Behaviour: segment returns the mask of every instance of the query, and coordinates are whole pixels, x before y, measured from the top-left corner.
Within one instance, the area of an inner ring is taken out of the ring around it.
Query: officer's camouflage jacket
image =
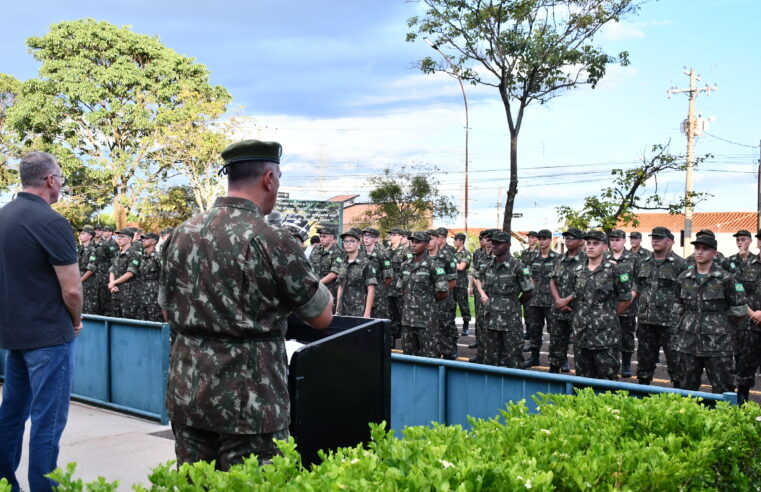
[[[360,255],[353,261],[348,261],[344,262],[338,276],[337,282],[342,290],[340,304],[337,308],[336,314],[347,316],[356,316],[361,317],[364,315],[367,298],[368,286],[377,284],[375,269],[366,257]]]
[[[654,256],[650,256],[636,264],[634,289],[638,295],[638,307],[637,312],[638,322],[662,326],[674,326],[676,319],[673,310],[676,292],[676,282],[679,275],[688,268],[686,262],[671,251],[663,261],[656,260]]]
[[[500,262],[494,257],[487,263],[483,265],[480,271],[474,272],[474,276],[480,280],[484,291],[489,299],[486,307],[488,315],[488,329],[499,331],[514,331],[521,332],[523,328],[521,318],[521,306],[519,298],[520,294],[535,290],[529,269],[514,257],[508,255],[506,262]]]
[[[551,276],[555,281],[558,292],[561,299],[567,297],[574,293],[575,285],[575,269],[586,260],[586,254],[579,250],[575,256],[569,256],[566,254],[560,255],[555,262]],[[554,298],[553,300],[553,316],[557,319],[567,321],[572,321],[574,316],[575,302],[570,302],[571,311],[561,311],[554,306]]]
[[[176,335],[171,357],[166,403],[171,420],[193,427],[231,434],[262,434],[288,428],[290,415],[287,377],[287,359],[284,341],[288,316],[292,313],[305,320],[313,319],[322,313],[330,299],[329,291],[321,284],[299,245],[288,231],[267,225],[260,209],[252,201],[234,197],[217,198],[211,209],[188,220],[177,228],[162,251],[164,266],[161,273],[159,304],[168,312],[169,322]]]
[[[572,324],[575,346],[588,349],[600,349],[619,346],[621,341],[621,331],[616,307],[619,302],[632,300],[632,280],[630,274],[619,266],[607,261],[602,264],[593,271],[588,270],[588,258],[583,263],[575,267],[574,309],[575,313]]]
[[[524,264],[530,271],[534,286],[534,291],[531,299],[528,305],[536,307],[549,307],[554,305],[554,300],[551,294],[549,286],[550,278],[553,271],[555,262],[558,260],[560,255],[550,250],[547,258],[543,258],[540,252],[532,257],[530,263]]]
[[[444,268],[440,262],[426,252],[421,262],[416,262],[414,258],[402,263],[402,276],[398,282],[398,286],[404,297],[404,304],[401,324],[407,326],[423,328],[428,327],[435,322],[436,304],[435,293],[444,292],[448,293],[447,276]]]
[[[679,352],[705,357],[728,356],[733,355],[732,332],[736,325],[730,321],[729,316],[740,317],[747,316],[747,302],[743,284],[737,281],[732,274],[713,263],[709,273],[702,279],[698,278],[697,267],[691,268],[680,275],[677,281],[676,298],[673,308],[678,320],[675,332],[671,339],[672,348]]]

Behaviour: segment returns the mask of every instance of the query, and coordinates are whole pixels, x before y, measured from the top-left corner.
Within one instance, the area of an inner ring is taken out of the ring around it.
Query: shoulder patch
[[[529,268],[524,267],[522,270],[523,274],[528,276],[529,274],[530,276],[530,272]]]
[[[89,261],[96,261],[97,257],[96,259],[96,256],[90,256],[89,259]]]
[[[340,257],[337,257],[335,261],[339,263],[343,261],[344,260]]]
[[[445,270],[443,268],[439,267],[437,267],[436,270],[436,274],[439,275],[443,275],[445,274]]]
[[[389,266],[391,265],[391,262],[387,260],[384,261],[384,266],[388,267]]]
[[[745,292],[745,290],[743,284],[738,282],[738,283],[735,284],[735,288],[737,292]]]
[[[134,259],[132,262],[133,265],[138,265],[140,264],[139,260]]]
[[[628,282],[629,280],[629,275],[628,273],[624,273],[619,276],[620,281],[623,282]]]

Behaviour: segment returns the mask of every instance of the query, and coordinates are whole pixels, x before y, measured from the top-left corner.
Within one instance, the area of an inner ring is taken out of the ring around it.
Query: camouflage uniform
[[[139,288],[141,305],[141,319],[149,321],[163,322],[163,316],[158,301],[159,282],[161,270],[161,259],[158,252],[155,249],[152,253],[147,255],[143,253],[139,269],[139,280],[140,284]]]
[[[619,369],[621,332],[616,309],[618,302],[632,300],[631,278],[628,272],[611,262],[605,262],[592,271],[588,270],[588,259],[573,269],[576,280],[574,292],[575,298],[575,313],[573,321],[574,349],[574,356],[577,376],[615,380]]]
[[[703,368],[705,368],[714,393],[734,392],[734,381],[732,357],[733,351],[731,335],[734,325],[729,321],[729,316],[747,316],[747,304],[743,284],[736,281],[732,275],[714,264],[705,276],[698,273],[696,267],[681,273],[677,280],[675,302],[673,308],[678,319],[677,327],[672,338],[672,347],[678,354],[680,388],[697,391],[700,387]]]
[[[488,297],[488,303],[484,306],[485,314],[484,326],[487,326],[483,356],[483,363],[521,369],[524,363],[522,354],[523,330],[521,318],[521,305],[519,301],[519,294],[528,292],[534,289],[529,270],[516,259],[508,254],[507,261],[498,263],[495,256],[478,271],[473,273],[482,283],[482,288]]]
[[[463,323],[463,333],[467,332],[471,317],[470,312],[470,308],[468,292],[468,271],[472,264],[472,255],[464,246],[461,251],[457,253],[455,258],[456,264],[467,263],[466,269],[457,272],[457,279],[453,294],[456,306],[459,307]]]
[[[684,260],[670,252],[664,260],[657,260],[652,255],[636,265],[636,275],[634,288],[638,295],[637,360],[638,364],[637,377],[640,383],[648,384],[652,381],[661,346],[665,354],[669,376],[674,383],[678,384],[676,358],[669,342],[676,320],[673,312],[677,277],[688,268]]]
[[[459,336],[455,321],[456,305],[451,291],[446,298],[436,302],[436,310],[438,321],[438,337],[439,353],[442,357],[452,359],[456,357],[457,348],[456,343]],[[455,249],[448,245],[444,245],[440,250],[435,257],[444,269],[446,273],[446,277],[447,281],[456,281],[457,277],[455,254],[451,252]]]
[[[391,265],[392,265],[393,277],[391,286],[388,286],[388,297],[389,315],[392,322],[392,327],[394,338],[401,338],[401,320],[403,308],[404,298],[397,286],[402,274],[402,264],[413,257],[412,253],[410,252],[409,248],[400,246],[395,250],[389,250]]]
[[[538,364],[539,354],[542,345],[543,331],[546,322],[548,333],[553,331],[552,323],[554,319],[552,313],[554,302],[549,286],[550,277],[554,268],[554,264],[559,258],[558,254],[551,250],[546,258],[542,257],[541,253],[534,255],[531,263],[525,265],[530,271],[534,286],[534,292],[525,313],[526,327],[529,337],[533,363]]]
[[[166,404],[175,432],[178,461],[183,462],[200,457],[206,460],[216,459],[218,468],[225,469],[253,451],[263,460],[274,454],[271,437],[287,438],[290,409],[287,375],[287,358],[284,340],[288,317],[292,312],[305,321],[318,317],[330,301],[330,292],[319,281],[299,246],[288,231],[268,226],[260,209],[252,201],[235,197],[217,198],[211,209],[188,220],[175,230],[162,251],[165,261],[160,280],[159,303],[167,311],[170,325],[176,332],[170,364]]]
[[[390,259],[382,248],[377,243],[372,253],[365,252],[360,254],[360,256],[365,256],[368,260],[375,270],[375,274],[377,281],[374,303],[372,309],[371,317],[379,319],[389,319],[387,286],[384,279],[393,278],[393,272]]]
[[[113,237],[106,241],[102,241],[98,246],[98,251],[96,263],[96,276],[99,292],[99,305],[97,314],[105,316],[114,316],[114,312],[112,299],[112,295],[108,288],[109,276],[109,271],[114,259],[119,249]]]
[[[88,314],[98,314],[99,298],[99,293],[97,277],[97,248],[91,244],[85,247],[81,245],[78,246],[80,278],[87,270],[94,273],[86,280],[82,283],[83,297],[83,313]]]
[[[332,272],[338,273],[334,263],[340,258],[339,265],[344,259],[345,253],[335,245],[331,246],[328,250],[321,245],[317,245],[312,251],[310,255],[309,260],[317,276],[321,279]],[[337,292],[338,285],[336,279],[326,285],[335,299]]]
[[[371,285],[377,286],[378,283],[375,276],[375,269],[367,258],[359,255],[354,261],[348,260],[342,263],[342,267],[337,280],[339,287],[343,286],[340,304],[336,309],[336,313],[345,316],[351,316],[364,317],[368,291],[367,287]]]
[[[114,279],[117,279],[126,273],[131,272],[134,276],[128,280],[122,283],[117,285],[118,292],[112,294],[113,315],[117,317],[131,319],[142,319],[140,293],[139,270],[141,261],[138,253],[131,247],[124,251],[118,251],[108,272],[113,273]]]
[[[623,314],[619,315],[619,322],[621,327],[622,335],[621,349],[622,357],[626,361],[630,362],[635,348],[636,315],[637,313],[637,299],[635,298],[629,307]],[[625,250],[618,259],[611,255],[609,261],[613,261],[628,273],[631,279],[635,278],[634,274],[636,267],[637,255]],[[627,366],[630,364],[626,363],[623,365]]]
[[[520,260],[522,264],[527,266],[531,264],[534,260],[540,253],[540,249],[538,246],[533,250],[527,248],[522,250],[520,254]]]
[[[438,326],[437,319],[432,316],[436,308],[435,294],[442,292],[448,293],[447,279],[444,268],[426,252],[419,263],[414,258],[402,263],[402,276],[397,284],[405,298],[402,316],[402,350],[407,354],[436,358],[439,354],[437,332]]]
[[[477,347],[477,354],[474,359],[479,362],[483,360],[483,351],[486,345],[486,328],[483,323],[484,323],[485,310],[478,298],[478,295],[474,285],[473,290],[475,298],[474,304],[476,317],[475,328],[475,335]],[[483,248],[477,248],[473,254],[473,262],[472,271],[476,279],[476,273],[491,260],[492,255]]]
[[[755,385],[755,373],[761,366],[761,326],[751,321],[749,317],[745,317],[736,326],[740,335],[733,338],[733,342],[741,341],[739,348],[735,344],[735,350],[737,365],[737,378],[738,394],[742,388],[749,389]],[[738,254],[727,258],[725,269],[732,272],[737,282],[742,284],[746,295],[748,307],[755,312],[761,309],[761,258],[757,255],[750,253],[746,262]]]
[[[631,250],[629,250],[630,253],[636,257],[637,262],[641,262],[648,258],[652,256],[652,251],[648,250],[644,248],[640,247],[638,251],[635,252]]]
[[[563,312],[553,306],[551,313],[553,320],[550,326],[549,364],[554,373],[568,360],[568,349],[572,332],[572,323],[575,312],[575,302],[571,302],[569,306],[572,310],[568,312]],[[554,280],[560,297],[567,297],[574,293],[575,285],[575,269],[586,260],[586,255],[579,250],[575,256],[562,255],[555,262],[551,276]]]

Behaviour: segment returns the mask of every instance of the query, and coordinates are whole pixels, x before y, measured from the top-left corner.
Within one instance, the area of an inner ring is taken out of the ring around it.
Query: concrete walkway
[[[67,425],[62,437],[58,465],[63,469],[68,462],[77,462],[75,477],[87,482],[95,480],[101,475],[109,481],[119,480],[119,490],[131,490],[131,484],[138,483],[149,486],[147,477],[152,468],[175,457],[173,440],[161,436],[171,435],[170,427],[146,420],[72,401]],[[29,422],[27,424],[22,459],[17,475],[23,489],[28,491],[27,473]]]

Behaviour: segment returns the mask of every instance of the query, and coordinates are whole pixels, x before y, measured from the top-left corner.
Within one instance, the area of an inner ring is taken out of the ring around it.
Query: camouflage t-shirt
[[[639,323],[652,324],[662,326],[673,326],[676,320],[674,316],[673,307],[675,301],[676,283],[678,276],[688,268],[686,262],[672,252],[667,255],[665,259],[659,260],[652,255],[635,264],[635,279],[634,288],[638,295],[638,305],[637,314]]]
[[[482,282],[482,287],[489,299],[486,308],[489,315],[487,329],[501,331],[522,331],[521,310],[519,295],[534,289],[529,269],[523,266],[520,261],[508,255],[506,262],[497,262],[495,257],[481,269],[477,276]]]
[[[162,251],[165,263],[161,273],[159,303],[168,313],[169,323],[177,335],[172,350],[166,402],[170,418],[185,425],[217,432],[237,434],[262,434],[288,428],[290,415],[287,377],[287,359],[284,341],[288,316],[292,313],[307,321],[322,314],[330,299],[329,291],[323,286],[290,232],[267,225],[260,209],[252,202],[242,198],[222,197],[207,211],[188,220],[177,228]]]
[[[414,327],[427,327],[435,322],[436,304],[435,294],[441,292],[448,292],[447,279],[445,269],[437,260],[426,253],[422,261],[416,262],[414,258],[405,262],[402,266],[402,276],[398,282],[398,286],[404,297],[404,303],[402,317],[402,325]]]

